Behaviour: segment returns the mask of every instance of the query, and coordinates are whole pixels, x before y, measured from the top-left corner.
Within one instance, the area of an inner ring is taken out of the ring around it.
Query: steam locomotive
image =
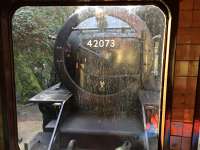
[[[39,103],[40,109],[43,115],[44,122],[43,123],[44,132],[49,139],[46,149],[51,150],[67,149],[68,150],[86,149],[99,150],[142,150],[146,149],[154,150],[158,146],[159,124],[159,117],[161,98],[160,99],[163,53],[163,41],[165,21],[164,16],[159,8],[151,5],[142,7],[140,6],[131,7],[113,6],[100,6],[82,7],[70,16],[58,34],[55,43],[54,54],[54,58],[56,69],[61,81],[62,82],[42,92],[30,99],[30,101]],[[149,12],[156,12],[162,14],[161,17],[157,17],[160,23],[156,25],[147,14],[152,14]]]

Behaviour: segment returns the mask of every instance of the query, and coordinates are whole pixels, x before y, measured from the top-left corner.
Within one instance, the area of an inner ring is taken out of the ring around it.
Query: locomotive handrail
[[[101,32],[103,31],[95,33],[95,37],[93,34],[93,39],[94,37],[97,38],[102,38],[102,36],[105,38],[127,38],[125,39],[130,38],[132,38],[137,39],[141,41],[144,41],[144,39],[142,39],[140,34],[135,32],[125,33],[121,32],[123,33],[117,32],[111,32],[113,33],[109,32]],[[92,34],[89,32],[87,33],[85,34]],[[90,36],[89,38],[91,38]]]
[[[91,28],[75,27],[72,27],[72,30],[78,31],[76,30],[98,30],[100,29],[96,27],[95,29],[95,27]],[[120,30],[131,29],[129,30],[133,31],[135,30],[131,30],[133,28],[129,27],[119,27],[121,28],[113,27],[115,28],[110,27],[106,27],[103,29],[108,29],[108,30],[112,29],[116,30],[114,29],[122,29]]]
[[[66,115],[67,112],[63,110],[68,110],[69,104],[69,103],[73,101],[70,99],[63,101],[62,104],[61,108],[59,112],[58,117],[56,121],[56,125],[53,132],[50,142],[48,146],[48,150],[57,150],[56,146],[58,145],[55,145],[56,140],[58,140],[57,137],[59,133],[59,128],[62,122],[62,118]]]

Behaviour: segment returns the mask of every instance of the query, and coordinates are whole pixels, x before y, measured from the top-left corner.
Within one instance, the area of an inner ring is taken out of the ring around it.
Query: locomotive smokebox
[[[138,16],[126,8],[112,7],[86,7],[74,13],[66,22],[57,37],[55,45],[55,62],[58,74],[63,83],[67,88],[75,93],[74,96],[78,106],[88,111],[102,115],[110,116],[111,115],[119,116],[123,114],[132,114],[130,113],[140,114],[142,110],[137,110],[139,105],[138,94],[138,90],[144,87],[144,82],[149,79],[151,75],[154,50],[153,47],[153,43],[149,29],[143,20]]]

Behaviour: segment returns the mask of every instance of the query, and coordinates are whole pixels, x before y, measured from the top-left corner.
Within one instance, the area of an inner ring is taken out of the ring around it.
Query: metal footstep
[[[132,145],[130,141],[125,141],[122,146],[116,148],[115,150],[131,150]]]
[[[66,150],[76,150],[76,141],[72,139],[73,140],[69,140],[71,141],[69,142]]]

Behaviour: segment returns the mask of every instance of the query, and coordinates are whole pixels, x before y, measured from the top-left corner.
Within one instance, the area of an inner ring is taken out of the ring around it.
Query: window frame
[[[90,5],[128,5],[141,4],[148,5],[152,4],[158,6],[166,14],[168,14],[168,22],[167,26],[168,31],[166,33],[166,42],[164,50],[167,57],[164,57],[163,72],[163,81],[162,85],[168,85],[163,88],[164,92],[162,95],[165,94],[165,105],[162,99],[162,106],[166,107],[161,113],[161,121],[160,132],[159,145],[159,149],[169,149],[170,143],[168,136],[170,135],[170,123],[171,109],[173,89],[173,80],[174,68],[173,70],[174,63],[173,59],[174,57],[175,41],[178,23],[178,10],[179,0],[173,0],[135,0],[131,1],[125,0],[121,1],[117,0],[111,0],[107,1],[101,0],[88,1],[82,0],[62,0],[64,1],[56,0],[8,0],[5,2],[1,2],[0,9],[0,61],[1,65],[0,70],[0,114],[2,114],[3,132],[3,137],[2,137],[4,148],[6,150],[18,150],[19,148],[18,144],[17,125],[16,102],[15,90],[14,69],[14,61],[12,43],[12,17],[15,11],[19,8],[25,6],[67,6]],[[164,66],[168,66],[166,70]],[[171,19],[173,20],[171,23]]]

